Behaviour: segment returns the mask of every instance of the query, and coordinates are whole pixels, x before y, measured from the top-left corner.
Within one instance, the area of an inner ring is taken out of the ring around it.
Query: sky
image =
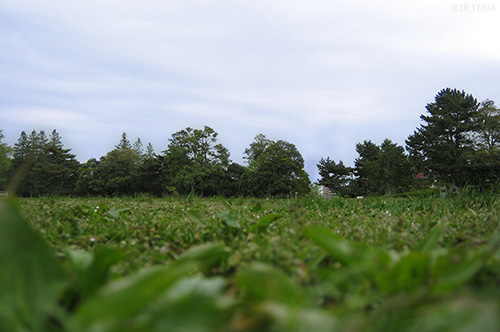
[[[379,145],[387,138],[400,145],[421,125],[420,115],[427,113],[425,108],[443,88],[455,88],[473,95],[479,102],[488,99],[500,102],[500,44],[497,39],[500,28],[500,2],[421,1],[251,0],[43,0],[0,0],[0,127],[5,137],[3,141],[13,147],[22,131],[58,131],[66,148],[70,148],[80,162],[103,156],[115,147],[124,131],[132,143],[139,137],[144,144],[151,143],[158,154],[164,151],[172,134],[188,127],[202,129],[206,124],[219,133],[218,142],[228,148],[233,161],[244,164],[244,151],[259,133],[273,140],[284,140],[296,145],[304,158],[306,170],[314,182],[318,179],[316,164],[320,159],[328,157],[352,166],[357,155],[355,145],[368,139]]]

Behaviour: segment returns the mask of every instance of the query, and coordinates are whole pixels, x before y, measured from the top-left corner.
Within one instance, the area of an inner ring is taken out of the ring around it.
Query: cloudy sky
[[[369,139],[379,145],[386,137],[400,145],[421,123],[419,117],[441,89],[449,87],[464,90],[479,100],[490,99],[500,104],[500,44],[497,39],[500,28],[500,3],[486,2],[433,1],[239,0],[31,0],[1,0],[0,5],[0,127],[8,144],[13,145],[22,131],[58,129],[66,148],[71,148],[81,162],[103,156],[116,145],[125,131],[132,142],[138,137],[145,143],[151,142],[157,154],[166,149],[171,134],[187,127],[200,128],[207,124],[219,133],[219,141],[229,149],[232,160],[241,163],[244,151],[259,132],[274,140],[282,139],[295,144],[306,161],[306,169],[313,180],[317,180],[316,165],[322,156],[351,165],[356,157],[355,144]]]

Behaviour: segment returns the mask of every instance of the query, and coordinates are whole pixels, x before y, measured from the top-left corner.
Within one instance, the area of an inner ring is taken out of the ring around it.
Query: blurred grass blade
[[[68,252],[67,257],[73,272],[76,276],[77,280],[78,294],[84,299],[92,295],[102,286],[108,281],[109,274],[111,266],[122,260],[126,255],[123,251],[113,248],[103,247],[97,249],[93,255],[87,252],[75,251]]]
[[[429,252],[436,248],[445,233],[446,227],[445,225],[437,225],[432,228],[432,229],[428,235],[426,236],[411,249],[415,251]]]
[[[300,288],[280,270],[267,264],[259,263],[252,263],[248,268],[239,272],[236,278],[236,282],[242,290],[244,298],[252,302],[271,301],[290,305],[300,305],[303,299],[302,293]]]
[[[57,300],[61,293],[67,280],[66,274],[58,260],[44,240],[35,232],[31,228],[21,215],[17,200],[13,197],[9,197],[0,209],[0,260],[1,264],[0,275],[0,331],[33,330],[42,330],[49,314],[54,320],[54,311],[57,304]]]
[[[174,285],[157,301],[151,304],[143,316],[146,321],[144,325],[144,330],[165,331],[187,331],[191,332],[214,331],[218,331],[225,330],[221,327],[226,323],[227,318],[226,313],[232,303],[229,298],[225,298],[223,294],[226,284],[223,278],[218,277],[216,278],[206,279],[200,276],[187,277],[180,280]]]
[[[411,252],[403,257],[385,273],[381,274],[377,277],[377,282],[380,289],[388,294],[403,291],[407,292],[424,286],[428,283],[429,277],[429,272],[430,256],[428,253],[418,252]]]
[[[309,228],[305,228],[304,234],[312,240],[318,245],[327,251],[333,259],[343,264],[349,264],[358,262],[363,259],[364,254],[369,251],[368,247],[360,243],[349,242],[325,229],[313,227]]]
[[[228,252],[226,248],[223,244],[218,244],[208,243],[193,247],[189,249],[182,254],[177,261],[173,263],[174,266],[188,263],[194,265],[198,269],[203,271],[208,269],[221,262],[228,257]]]
[[[118,328],[123,320],[128,320],[140,313],[143,310],[163,292],[183,276],[187,274],[193,267],[186,264],[174,267],[160,267],[143,270],[138,274],[109,284],[94,296],[80,306],[75,315],[73,325],[74,330],[87,331],[118,331]]]
[[[231,228],[240,229],[241,227],[240,223],[238,221],[232,212],[228,210],[221,210],[216,212],[216,214],[218,218],[222,220],[224,224]]]
[[[193,210],[189,210],[185,212],[189,219],[198,225],[202,227],[205,227],[205,223],[206,217],[204,214],[199,211]]]

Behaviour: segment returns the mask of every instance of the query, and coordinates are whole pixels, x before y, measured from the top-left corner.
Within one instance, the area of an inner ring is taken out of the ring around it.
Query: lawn
[[[463,193],[452,197],[368,197],[363,199],[310,197],[299,199],[235,199],[186,197],[150,198],[72,198],[4,199],[0,218],[0,256],[3,262],[0,274],[0,331],[385,331],[500,331],[500,198],[489,194]]]

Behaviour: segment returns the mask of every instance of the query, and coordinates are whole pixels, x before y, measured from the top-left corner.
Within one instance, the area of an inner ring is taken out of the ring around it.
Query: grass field
[[[0,275],[0,331],[385,331],[500,331],[500,197],[463,193],[449,198],[426,197],[400,198],[378,197],[358,199],[313,197],[287,200],[200,198],[54,198],[3,200],[0,226],[0,258],[3,263]]]

